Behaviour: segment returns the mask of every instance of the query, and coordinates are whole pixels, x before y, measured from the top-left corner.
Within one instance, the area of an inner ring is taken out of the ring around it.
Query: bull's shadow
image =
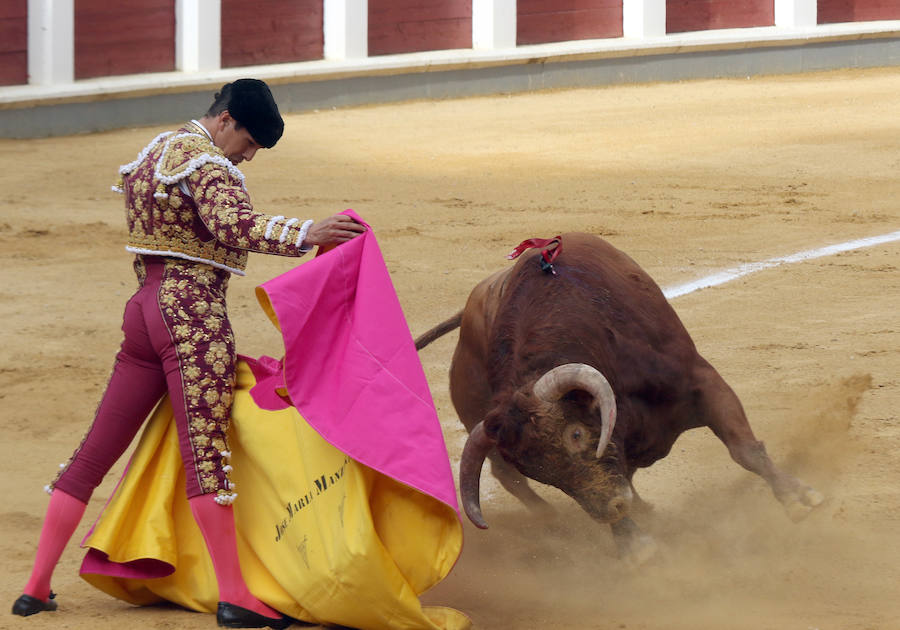
[[[480,473],[485,459],[490,459],[492,472],[504,488],[535,512],[546,513],[551,507],[528,485],[528,478],[557,487],[575,500],[594,520],[609,524],[622,554],[640,563],[655,547],[631,517],[644,506],[632,483],[634,473],[666,456],[681,432],[706,426],[724,443],[735,462],[765,479],[792,519],[799,520],[824,499],[820,493],[776,467],[752,431],[738,397],[718,373],[697,351],[691,337],[657,285],[632,259],[602,239],[588,234],[571,233],[546,241],[527,241],[513,252],[522,255],[514,265],[485,279],[473,289],[463,310],[422,335],[416,342],[417,350],[458,327],[459,338],[450,367],[450,393],[456,412],[469,433],[460,462],[460,490],[465,513],[476,526],[486,529],[479,498]]]

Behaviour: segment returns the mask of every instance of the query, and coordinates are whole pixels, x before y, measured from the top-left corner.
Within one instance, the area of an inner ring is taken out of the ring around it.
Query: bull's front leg
[[[653,504],[650,503],[642,498],[635,488],[633,481],[633,476],[636,471],[636,468],[630,468],[627,475],[632,494],[630,513],[637,515],[647,515],[653,512]]]
[[[491,462],[491,472],[504,488],[530,510],[537,515],[543,517],[549,517],[555,514],[554,508],[531,488],[526,477],[513,466],[504,460],[496,450],[492,450],[488,456]]]
[[[744,468],[759,475],[768,482],[776,497],[784,506],[790,518],[796,522],[805,518],[812,509],[824,502],[824,495],[799,480],[776,467],[769,457],[762,442],[755,438],[739,399],[732,389],[709,364],[705,364],[694,373],[698,376],[697,407],[699,418],[727,447],[732,458]]]
[[[632,519],[626,516],[611,525],[611,530],[621,558],[627,563],[637,567],[646,563],[657,554],[658,546],[652,537],[642,531]]]

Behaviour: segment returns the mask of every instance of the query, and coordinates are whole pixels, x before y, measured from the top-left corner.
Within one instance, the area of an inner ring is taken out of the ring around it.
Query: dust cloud
[[[655,539],[659,550],[650,561],[636,568],[620,559],[608,527],[594,522],[562,494],[543,491],[554,503],[557,515],[541,520],[498,496],[502,509],[489,504],[483,507],[491,529],[482,532],[470,526],[462,559],[451,577],[426,597],[450,605],[457,596],[480,626],[492,628],[619,628],[658,629],[733,628],[737,629],[843,627],[831,625],[844,614],[836,602],[824,600],[813,609],[798,609],[798,603],[836,589],[851,598],[872,599],[894,588],[877,578],[847,583],[839,567],[878,561],[879,549],[893,544],[895,533],[877,525],[862,530],[845,522],[831,498],[800,523],[792,523],[763,481],[729,460],[718,462],[711,476],[680,480],[658,470],[645,485],[636,475],[636,488],[652,506],[660,492],[671,496],[634,519]],[[793,420],[785,425],[784,434],[767,436],[775,451],[786,451],[782,466],[827,494],[844,468],[860,453],[850,433],[859,401],[872,384],[871,375],[857,375],[797,392],[790,410]],[[706,430],[694,431],[707,433],[679,451],[675,459],[706,458],[724,447]]]

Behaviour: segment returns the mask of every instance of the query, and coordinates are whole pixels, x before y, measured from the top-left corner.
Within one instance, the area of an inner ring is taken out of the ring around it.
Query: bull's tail
[[[415,341],[416,351],[420,350],[445,334],[452,331],[460,326],[462,315],[462,311],[460,311],[450,318],[432,328],[420,336]]]

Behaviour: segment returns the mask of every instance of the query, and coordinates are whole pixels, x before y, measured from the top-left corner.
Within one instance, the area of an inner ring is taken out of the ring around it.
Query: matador
[[[249,252],[299,257],[316,246],[337,246],[366,229],[345,215],[335,215],[318,222],[254,211],[238,163],[252,159],[260,148],[272,148],[282,136],[284,123],[268,85],[256,79],[241,79],[223,86],[206,114],[175,131],[158,134],[131,163],[123,165],[113,189],[124,196],[128,234],[127,250],[132,253],[139,287],[125,306],[123,325],[124,339],[91,427],[76,450],[47,489],[51,495],[32,574],[11,612],[24,616],[58,609],[49,584],[53,569],[81,519],[93,491],[134,438],[147,416],[166,393],[170,398],[176,420],[190,507],[209,549],[219,587],[218,625],[229,627],[285,627],[291,621],[256,598],[248,591],[240,570],[231,505],[238,495],[230,478],[229,450],[226,437],[235,380],[236,346],[226,307],[226,290],[231,274],[243,275]]]

